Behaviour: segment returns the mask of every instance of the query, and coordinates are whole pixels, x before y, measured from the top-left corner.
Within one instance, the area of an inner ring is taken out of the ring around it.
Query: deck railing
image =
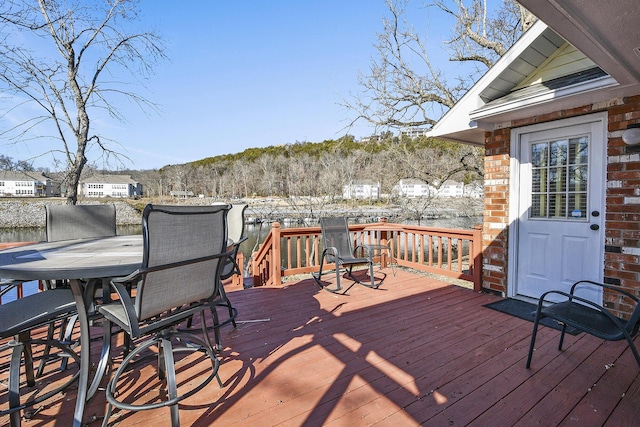
[[[375,260],[385,266],[390,262],[402,266],[461,279],[473,282],[475,291],[481,290],[482,243],[481,226],[476,226],[473,230],[449,229],[409,225],[391,224],[384,221],[373,224],[354,224],[349,226],[354,242],[389,245],[390,253],[379,254]],[[265,240],[258,250],[252,254],[248,264],[249,273],[252,277],[254,286],[282,284],[282,277],[317,271],[322,250],[321,245],[321,227],[290,228],[282,229],[277,221],[272,227]]]
[[[409,225],[390,224],[384,220],[374,224],[354,224],[349,227],[354,241],[359,243],[389,245],[390,252],[378,254],[374,260],[385,267],[390,263],[419,270],[470,281],[474,284],[474,290],[481,290],[481,260],[482,254],[481,229],[479,225],[472,230],[438,228]],[[300,274],[309,274],[317,271],[322,250],[320,227],[288,228],[284,229],[276,222],[257,251],[253,253],[248,263],[248,270],[251,277],[253,286],[272,285],[282,285],[282,277]],[[234,284],[243,285],[243,277],[235,277]],[[5,248],[30,242],[3,244]],[[21,286],[17,286],[18,297],[21,297]],[[244,264],[240,257],[238,266]],[[2,300],[0,291],[0,305]]]

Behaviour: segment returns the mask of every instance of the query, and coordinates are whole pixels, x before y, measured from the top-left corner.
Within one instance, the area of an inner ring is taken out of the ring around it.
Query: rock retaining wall
[[[44,201],[28,201],[12,200],[10,201],[0,201],[0,228],[36,228],[45,227],[46,216],[45,215],[45,205],[50,204],[65,204],[65,200],[55,201],[50,200]],[[114,202],[116,209],[116,220],[118,225],[131,225],[140,224],[142,215],[126,202],[119,202]],[[92,203],[88,202],[86,204],[99,204],[99,202]]]

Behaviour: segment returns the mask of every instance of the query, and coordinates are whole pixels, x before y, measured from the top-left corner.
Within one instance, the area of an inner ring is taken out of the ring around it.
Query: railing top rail
[[[431,227],[415,225],[404,225],[403,228],[405,232],[424,232],[430,234],[436,235],[459,236],[472,236],[477,231],[474,229],[455,229],[445,228]]]
[[[459,236],[472,236],[476,230],[472,229],[457,229],[434,227],[415,225],[398,224],[385,222],[379,222],[377,223],[355,224],[349,224],[349,230],[353,232],[370,231],[364,229],[369,228],[378,227],[382,228],[388,225],[401,226],[403,230],[391,229],[387,231],[404,232],[419,232],[436,235]],[[309,236],[321,234],[321,228],[318,226],[311,226],[309,227],[280,228],[280,233],[281,237],[294,236]]]

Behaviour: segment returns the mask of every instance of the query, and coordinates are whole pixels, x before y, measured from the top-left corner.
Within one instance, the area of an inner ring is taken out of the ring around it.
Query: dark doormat
[[[538,305],[511,298],[507,298],[499,301],[484,305],[485,307],[529,321],[534,323],[537,306]],[[540,324],[557,330],[562,330],[562,325],[553,319],[547,318],[543,318],[540,322]],[[568,326],[565,332],[573,335],[578,335],[581,331],[570,326]]]

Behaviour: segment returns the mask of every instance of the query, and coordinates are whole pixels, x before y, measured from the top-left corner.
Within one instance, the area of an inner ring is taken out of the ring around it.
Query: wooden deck
[[[498,298],[401,270],[394,277],[387,268],[388,276],[380,291],[353,285],[347,297],[319,290],[312,279],[286,284],[278,288],[228,289],[229,296],[240,311],[238,328],[225,327],[221,333],[226,348],[221,355],[220,375],[225,385],[221,390],[215,382],[180,405],[181,425],[262,426],[362,426],[452,426],[609,425],[613,426],[636,425],[640,403],[640,369],[624,343],[609,343],[583,334],[565,337],[565,352],[557,352],[558,332],[541,325],[531,371],[524,368],[533,323],[482,307]],[[69,426],[75,397],[73,390],[49,400],[24,426]],[[111,425],[132,426],[169,425],[168,408],[133,413],[122,410],[111,418]],[[152,368],[132,373],[131,388],[148,389],[149,400],[158,389],[152,382]],[[101,392],[89,404],[84,418],[87,425],[100,425],[105,402]],[[179,377],[185,384],[206,370],[206,365],[187,358],[180,365],[183,371]],[[0,384],[0,405],[6,409],[6,386]],[[8,362],[7,352],[0,354],[0,365]],[[0,425],[8,424],[8,417],[0,417]],[[114,364],[119,363],[120,355],[114,351]],[[6,384],[6,371],[0,379]]]

